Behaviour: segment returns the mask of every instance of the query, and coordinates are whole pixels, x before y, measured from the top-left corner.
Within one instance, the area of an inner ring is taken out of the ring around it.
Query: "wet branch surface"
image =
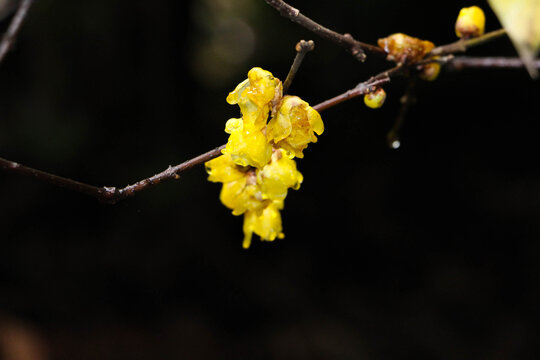
[[[91,196],[105,203],[113,204],[133,196],[138,193],[168,180],[181,178],[179,174],[195,166],[206,162],[221,155],[225,144],[182,163],[168,168],[152,176],[122,188],[105,186],[101,187],[91,185],[36,169],[6,159],[0,158],[0,169],[12,173],[34,178],[43,182]],[[506,33],[502,30],[498,30],[474,39],[460,41],[435,48],[426,58],[418,62],[404,65],[400,64],[375,76],[336,96],[313,106],[314,109],[320,112],[346,101],[368,93],[389,82],[393,76],[408,75],[411,69],[428,62],[438,61],[444,64],[450,64],[457,69],[467,67],[518,67],[523,66],[519,59],[498,59],[493,58],[481,60],[474,58],[455,58],[450,55],[442,61],[436,56],[462,52],[470,47],[479,45],[499,37]],[[374,53],[381,53],[385,54],[383,50],[375,46],[356,41],[348,34],[342,35],[320,25],[300,13],[301,12],[280,0],[264,0],[290,20],[296,22],[322,37],[326,38],[346,48],[361,61],[365,58],[364,50]],[[0,44],[0,62],[2,61],[14,42],[33,0],[23,0],[14,16],[10,25]],[[313,42],[300,43],[296,49],[298,54],[290,74],[291,80],[297,70],[302,57],[313,48]]]

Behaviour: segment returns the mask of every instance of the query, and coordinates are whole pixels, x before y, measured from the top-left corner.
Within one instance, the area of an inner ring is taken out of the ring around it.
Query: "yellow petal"
[[[279,149],[273,153],[271,163],[267,165],[261,170],[257,171],[257,182],[259,185],[262,193],[262,197],[274,200],[284,200],[287,194],[288,188],[299,189],[300,186],[303,180],[303,176],[297,169],[295,161],[285,156],[284,150]]]
[[[237,180],[245,176],[245,169],[243,169],[234,163],[229,155],[222,155],[218,157],[205,163],[206,170],[209,175],[208,180],[214,182],[228,182]]]
[[[244,226],[243,224],[244,237],[243,248],[249,248],[251,241],[252,233],[258,234],[262,241],[273,241],[277,238],[283,238],[284,236],[282,229],[282,222],[279,210],[279,205],[270,204],[259,214],[254,211],[249,211],[244,214]]]
[[[242,118],[231,118],[226,122],[225,131],[226,133],[231,134],[233,131],[238,130],[242,130],[243,128],[243,123]]]
[[[267,128],[267,136],[269,141],[273,141],[277,146],[287,151],[287,155],[291,158],[295,156],[301,158],[303,157],[303,150],[307,147],[310,142],[316,142],[317,138],[313,133],[321,134],[324,130],[324,125],[320,116],[317,111],[310,107],[308,103],[295,96],[284,96],[275,116],[269,122]]]
[[[272,153],[272,147],[267,141],[266,136],[260,131],[244,126],[240,126],[235,128],[230,127],[231,132],[225,148],[223,152],[231,155],[232,160],[237,164],[243,166],[252,166],[258,168],[264,167],[270,160]]]
[[[276,78],[269,72],[260,68],[254,67],[248,73],[248,78],[238,85],[233,92],[229,93],[226,101],[231,104],[238,104],[242,113],[244,124],[250,126],[260,129],[265,126],[272,102],[277,102],[281,98],[282,92],[282,86],[280,80]]]

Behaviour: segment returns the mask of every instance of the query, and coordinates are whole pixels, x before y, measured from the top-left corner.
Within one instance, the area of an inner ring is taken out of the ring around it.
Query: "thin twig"
[[[105,188],[101,188],[52,174],[16,163],[12,161],[0,158],[0,169],[13,173],[34,178],[47,183],[98,198],[104,196]]]
[[[458,57],[455,57],[447,62],[447,66],[449,70],[461,70],[467,68],[504,68],[513,69],[522,68],[525,66],[521,58],[513,57],[469,57],[462,56]],[[540,59],[534,62],[535,66],[540,69]]]
[[[295,58],[289,72],[283,85],[283,94],[287,93],[298,70],[306,54],[314,49],[314,42],[311,40],[307,41],[301,40],[295,45],[296,54]]]
[[[13,45],[15,39],[25,19],[29,9],[33,2],[33,0],[22,0],[19,6],[17,11],[13,17],[11,22],[0,43],[0,63],[3,61],[6,55],[9,51]]]
[[[459,40],[453,43],[437,47],[430,52],[427,56],[436,56],[455,53],[464,52],[468,49],[485,43],[493,40],[503,36],[507,33],[504,29],[500,29],[482,35],[478,37],[465,40]]]
[[[268,4],[278,11],[283,16],[290,20],[299,24],[314,33],[339,45],[349,50],[349,51],[357,60],[364,61],[366,57],[365,51],[386,56],[384,50],[376,46],[355,40],[350,34],[341,34],[331,30],[321,25],[304,15],[300,13],[300,11],[281,0],[265,0]]]
[[[153,176],[122,188],[110,187],[98,187],[80,182],[22,165],[12,161],[0,158],[0,169],[13,173],[34,178],[47,183],[91,196],[99,200],[110,204],[114,204],[158,184],[167,180],[176,179],[181,178],[178,174],[195,166],[210,160],[220,155],[225,146],[223,145],[175,166],[170,166],[165,170]]]

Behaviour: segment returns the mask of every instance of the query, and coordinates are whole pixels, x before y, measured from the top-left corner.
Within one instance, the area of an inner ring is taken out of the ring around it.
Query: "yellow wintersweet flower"
[[[309,143],[318,141],[315,133],[319,135],[325,130],[320,114],[297,96],[282,96],[282,83],[269,72],[260,68],[252,68],[248,74],[248,78],[237,86],[227,97],[227,102],[239,105],[243,117],[228,119],[224,131],[230,135],[222,156],[205,163],[209,181],[223,183],[220,195],[221,202],[232,211],[233,215],[244,215],[244,249],[250,246],[253,233],[257,234],[263,240],[270,241],[284,237],[280,212],[283,206],[289,188],[298,189],[303,181],[303,176],[297,169],[293,157],[303,158],[303,151]],[[273,118],[267,123],[270,113]]]
[[[269,122],[267,126],[267,137],[269,141],[273,141],[277,147],[281,148],[287,151],[287,155],[291,158],[295,156],[299,158],[303,158],[303,151],[310,142],[317,142],[317,138],[314,133],[321,135],[324,130],[324,125],[318,112],[308,105],[309,104],[296,96],[287,96],[283,97],[282,101],[275,115]]]
[[[256,130],[250,127],[245,126],[243,119],[236,119],[232,118],[226,124],[225,131],[230,134],[226,147],[222,153],[231,155],[232,160],[237,164],[243,166],[252,166],[258,168],[264,167],[270,160],[272,153],[272,147],[267,141],[266,137],[260,130]]]
[[[257,182],[260,186],[263,199],[280,200],[284,200],[287,194],[288,188],[293,188],[294,190],[298,190],[303,180],[302,174],[297,170],[295,161],[285,156],[285,150],[279,149],[274,151],[271,162],[262,169],[257,172]]]
[[[242,114],[245,127],[254,128],[258,130],[262,129],[266,124],[268,115],[273,103],[277,103],[282,96],[282,85],[280,80],[276,78],[269,72],[258,67],[254,67],[248,73],[248,78],[237,86],[232,92],[230,92],[226,99],[229,104],[238,104]]]
[[[244,215],[244,222],[243,226],[244,236],[244,240],[242,246],[246,249],[250,247],[252,236],[253,233],[258,234],[262,241],[273,241],[277,238],[281,239],[285,237],[282,231],[282,222],[279,210],[283,208],[283,201],[274,201],[262,210],[262,212],[254,211],[247,211]]]

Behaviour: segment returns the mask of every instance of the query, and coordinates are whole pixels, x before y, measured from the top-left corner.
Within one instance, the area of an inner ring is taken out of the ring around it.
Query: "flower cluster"
[[[209,181],[223,183],[220,199],[223,204],[232,210],[233,215],[244,215],[244,235],[243,248],[249,248],[253,233],[257,234],[263,240],[270,241],[284,237],[280,213],[289,188],[298,189],[303,181],[303,176],[297,169],[294,157],[303,158],[303,152],[310,142],[317,142],[317,136],[323,133],[324,127],[320,114],[297,96],[283,96],[282,83],[269,72],[257,67],[248,71],[248,78],[237,86],[227,97],[227,103],[239,105],[242,117],[228,120],[224,131],[230,135],[222,156],[205,163]]]

